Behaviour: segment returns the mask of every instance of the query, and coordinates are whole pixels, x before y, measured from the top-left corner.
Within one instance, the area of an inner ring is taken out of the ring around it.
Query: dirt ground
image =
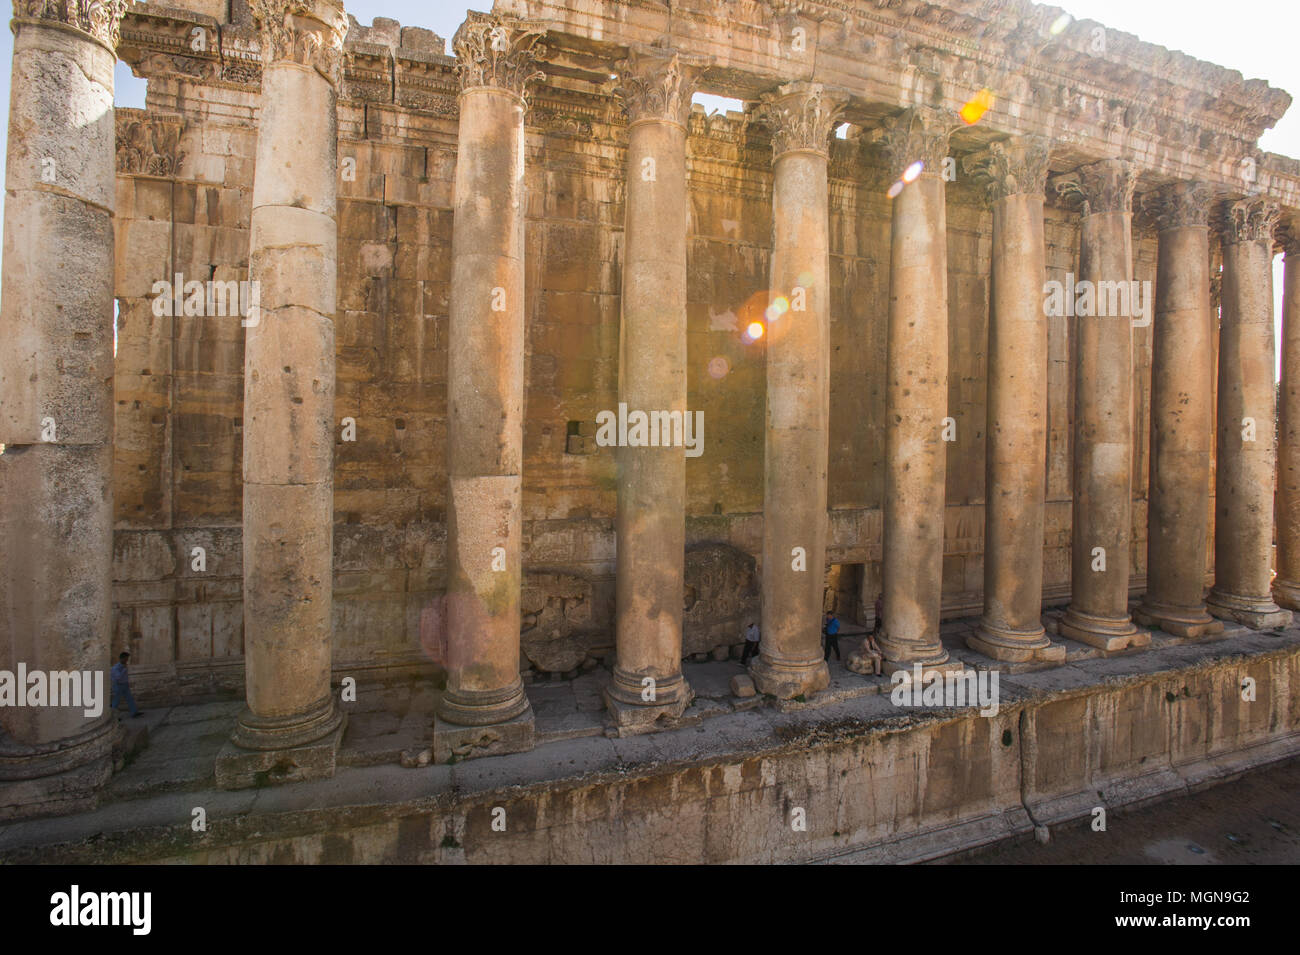
[[[1136,810],[1115,810],[1107,813],[1105,832],[1094,832],[1088,820],[1052,829],[1050,843],[1042,846],[1031,837],[1009,841],[988,849],[942,860],[947,863],[984,864],[1101,864],[1141,865],[1300,864],[1300,757],[1249,774],[1237,780]]]

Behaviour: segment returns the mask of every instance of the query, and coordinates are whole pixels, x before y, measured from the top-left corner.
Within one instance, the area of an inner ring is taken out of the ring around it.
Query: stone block
[[[757,692],[752,678],[747,675],[742,674],[738,674],[731,677],[730,682],[730,690],[733,695],[740,698],[747,698],[756,696]]]
[[[532,709],[530,705],[520,715],[501,723],[479,726],[462,726],[445,721],[439,716],[435,716],[433,739],[433,758],[435,763],[441,764],[468,759],[533,750],[535,740],[535,723]]]

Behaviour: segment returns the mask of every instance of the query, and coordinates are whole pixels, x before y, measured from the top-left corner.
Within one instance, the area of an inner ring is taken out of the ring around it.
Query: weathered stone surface
[[[742,698],[747,698],[755,696],[757,692],[753,679],[747,675],[739,674],[731,677],[729,685],[731,693],[737,697]]]

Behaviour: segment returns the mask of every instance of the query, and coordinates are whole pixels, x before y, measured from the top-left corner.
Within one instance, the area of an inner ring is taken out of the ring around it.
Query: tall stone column
[[[1280,211],[1277,205],[1261,198],[1248,198],[1226,205],[1222,238],[1223,269],[1219,351],[1215,539],[1215,582],[1207,601],[1210,614],[1258,629],[1290,625],[1291,613],[1278,607],[1271,594],[1275,447],[1275,362],[1272,285],[1272,236]]]
[[[992,261],[987,410],[984,573],[984,606],[979,631],[966,639],[969,646],[985,655],[1002,661],[1064,660],[1064,646],[1050,642],[1041,621],[1046,480],[1048,339],[1043,300],[1045,272],[1044,201],[1050,147],[1044,139],[1030,138],[992,143],[988,149],[965,160],[968,171],[983,182],[992,210]]]
[[[883,517],[883,579],[884,621],[879,641],[886,671],[956,667],[939,639],[945,518],[946,443],[942,439],[947,408],[948,328],[945,190],[941,174],[951,128],[950,118],[936,110],[914,107],[885,122],[883,142],[892,177],[900,178],[918,161],[922,170],[893,198],[890,260],[890,295],[887,336],[886,429],[886,492]]]
[[[619,379],[620,400],[629,412],[687,412],[686,265],[687,242],[686,129],[698,68],[674,52],[641,47],[619,65],[619,92],[629,119]],[[617,662],[605,698],[616,723],[630,731],[682,713],[692,694],[681,673],[685,530],[685,459],[683,446],[629,447],[618,448],[616,623]]]
[[[535,721],[519,674],[525,323],[524,306],[524,96],[526,83],[537,77],[531,52],[540,32],[515,21],[471,12],[453,39],[460,85],[448,359],[448,473],[447,688],[441,699],[434,734],[435,761],[532,749]]]
[[[834,122],[847,98],[829,94],[821,85],[796,81],[765,97],[759,115],[773,130],[773,244],[770,299],[774,306],[767,326],[766,405],[761,658],[750,669],[759,691],[784,699],[825,689],[830,672],[822,657],[821,628],[827,530],[827,481],[829,426],[829,337],[828,142]]]
[[[1213,411],[1209,385],[1213,371],[1213,319],[1210,307],[1209,249],[1207,219],[1210,191],[1202,183],[1180,182],[1161,188],[1151,199],[1159,231],[1156,294],[1153,334],[1151,455],[1148,510],[1147,592],[1135,616],[1142,626],[1154,626],[1179,637],[1195,637],[1222,631],[1222,625],[1206,612],[1204,600],[1204,573],[1207,551]]]
[[[0,487],[0,670],[92,672],[104,692],[99,713],[87,706],[0,706],[0,820],[47,812],[64,812],[94,806],[95,790],[109,778],[115,723],[109,711],[107,670],[111,663],[113,376],[115,133],[113,102],[115,51],[125,2],[115,0],[87,13],[83,5],[16,0],[4,215],[3,306],[0,316]]]
[[[1133,409],[1132,310],[1116,307],[1124,300],[1101,289],[1128,289],[1132,276],[1131,203],[1136,172],[1128,161],[1111,159],[1087,165],[1057,182],[1058,191],[1081,199],[1079,282],[1090,282],[1096,292],[1090,309],[1082,295],[1076,300],[1076,369],[1073,441],[1072,600],[1060,624],[1061,635],[1109,651],[1150,644],[1150,634],[1133,626],[1128,610],[1131,533],[1131,486]]]
[[[1291,610],[1300,610],[1300,239],[1292,222],[1281,235],[1284,247],[1283,329],[1279,418],[1278,463],[1279,468],[1276,507],[1276,576],[1271,589],[1276,603]]]
[[[251,222],[250,279],[260,288],[260,310],[246,319],[243,448],[243,594],[247,708],[241,713],[231,741],[217,757],[216,778],[222,788],[332,776],[345,718],[331,689],[333,477],[335,361],[337,136],[336,91],[347,24],[340,0],[255,0],[249,5],[260,27],[262,78]]]

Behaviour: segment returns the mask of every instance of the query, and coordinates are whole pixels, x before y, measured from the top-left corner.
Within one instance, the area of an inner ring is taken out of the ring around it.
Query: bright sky
[[[1300,58],[1296,51],[1297,30],[1300,26],[1300,4],[1293,0],[1142,0],[1065,0],[1057,4],[1078,19],[1089,19],[1140,38],[1242,72],[1247,78],[1260,78],[1300,98]],[[431,28],[449,43],[467,8],[454,0],[345,0],[346,9],[365,25],[378,16],[390,17],[405,25]],[[1300,158],[1300,103],[1293,105],[1275,129],[1266,132],[1259,142],[1262,149]],[[0,30],[0,139],[7,138],[12,32]],[[143,107],[145,82],[132,77],[128,66],[118,63],[116,101],[119,106]],[[1275,268],[1275,295],[1280,313],[1281,268]],[[476,8],[490,10],[491,0],[483,0]]]

